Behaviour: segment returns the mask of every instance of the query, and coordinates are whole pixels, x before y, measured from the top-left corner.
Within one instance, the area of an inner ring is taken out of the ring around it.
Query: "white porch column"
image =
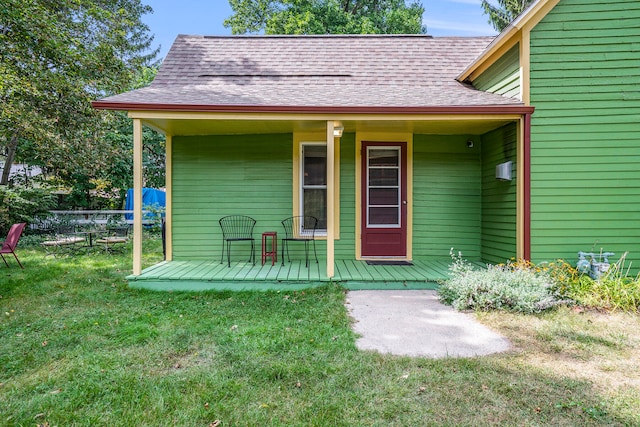
[[[142,270],[142,185],[143,187],[142,178],[142,124],[140,119],[133,119],[133,190],[134,204],[133,227],[133,275],[140,275]]]
[[[327,236],[326,240],[327,252],[327,276],[331,279],[334,275],[334,266],[335,262],[334,257],[335,219],[335,202],[334,198],[335,194],[335,167],[334,163],[335,159],[334,130],[334,121],[327,121],[327,133],[326,137],[327,147]]]
[[[165,250],[166,255],[165,259],[168,261],[172,261],[172,191],[173,193],[172,184],[172,135],[167,134],[166,137],[165,171],[166,206],[165,211]]]

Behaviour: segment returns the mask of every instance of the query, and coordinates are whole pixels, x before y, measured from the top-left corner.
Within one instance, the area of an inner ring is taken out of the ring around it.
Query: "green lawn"
[[[129,289],[124,279],[131,269],[130,254],[108,255],[97,252],[65,258],[46,257],[38,248],[23,247],[18,250],[26,269],[0,267],[0,426],[214,426],[248,426],[271,425],[296,426],[547,425],[640,425],[640,322],[637,315],[597,313],[563,309],[537,316],[491,313],[477,316],[484,323],[508,336],[516,346],[510,353],[479,358],[435,360],[392,356],[358,351],[344,304],[344,291],[337,285],[299,292],[257,292],[157,293]],[[159,241],[146,241],[146,266],[162,259]]]

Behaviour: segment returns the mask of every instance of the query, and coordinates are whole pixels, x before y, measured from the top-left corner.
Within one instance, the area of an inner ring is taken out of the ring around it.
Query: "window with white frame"
[[[303,143],[301,146],[301,164],[300,169],[301,173],[300,204],[300,215],[313,216],[318,219],[317,231],[326,231],[327,218],[326,214],[327,210],[327,151],[326,144],[320,143]]]

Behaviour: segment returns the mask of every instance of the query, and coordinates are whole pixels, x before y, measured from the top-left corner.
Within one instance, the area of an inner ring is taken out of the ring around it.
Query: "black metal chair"
[[[46,254],[55,256],[76,253],[80,248],[88,246],[87,236],[78,234],[75,225],[67,224],[63,224],[56,227],[55,236],[51,239],[45,241],[40,244],[45,248]]]
[[[305,252],[306,267],[308,267],[309,261],[309,243],[313,241],[313,246],[316,263],[318,263],[315,241],[315,232],[317,228],[318,220],[316,217],[310,216],[293,216],[281,221],[285,231],[285,237],[282,238],[282,265],[284,265],[284,254],[286,250],[288,260],[290,261],[288,242],[304,242]]]
[[[220,263],[222,264],[225,252],[225,246],[228,262],[228,267],[230,267],[230,248],[231,242],[238,241],[249,241],[251,244],[251,253],[249,258],[249,262],[253,261],[254,266],[255,264],[255,240],[253,236],[253,230],[256,223],[256,220],[250,217],[241,215],[232,215],[221,218],[219,221],[223,236],[223,241],[221,259]]]
[[[124,250],[128,241],[129,229],[129,225],[122,225],[124,226],[112,227],[108,228],[105,235],[96,240],[96,244],[103,245],[105,250],[110,253],[115,251],[119,247]]]

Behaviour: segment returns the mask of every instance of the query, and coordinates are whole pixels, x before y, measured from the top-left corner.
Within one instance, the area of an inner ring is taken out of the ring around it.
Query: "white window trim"
[[[304,208],[304,189],[323,189],[327,192],[327,185],[315,185],[305,186],[304,181],[304,146],[322,146],[326,147],[326,142],[322,141],[301,141],[299,145],[298,167],[299,171],[298,199],[299,203],[298,209],[299,215],[305,215]],[[315,234],[316,236],[325,237],[327,236],[327,230],[317,228]],[[302,230],[301,230],[301,235],[311,234]],[[326,161],[329,161],[328,157]]]

